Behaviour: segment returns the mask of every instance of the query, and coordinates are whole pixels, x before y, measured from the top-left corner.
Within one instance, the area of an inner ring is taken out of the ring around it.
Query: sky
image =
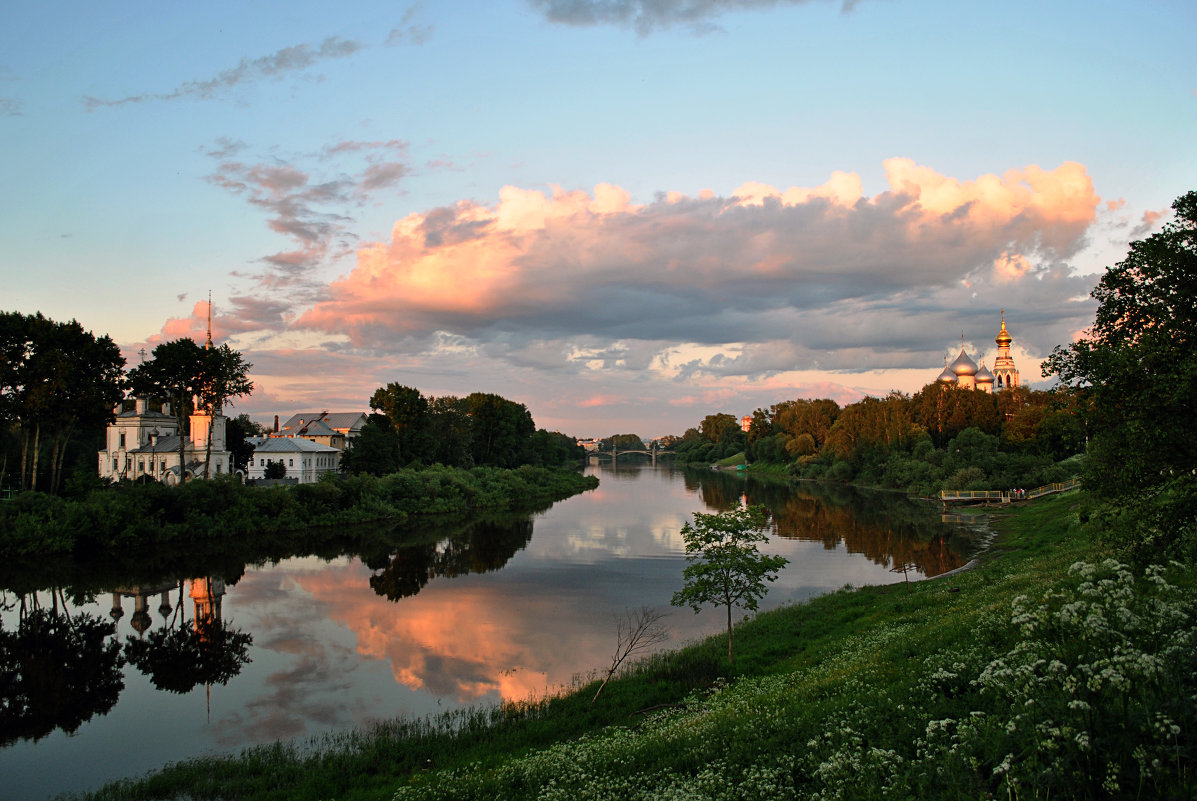
[[[961,349],[992,367],[1003,310],[1022,380],[1043,387],[1039,362],[1091,326],[1096,305],[1088,295],[1105,269],[1169,220],[1172,200],[1197,186],[1197,5],[1190,1],[961,3],[942,0],[504,0],[422,3],[66,3],[9,3],[0,14],[0,309],[72,320],[119,343],[132,366],[158,343],[189,335],[204,341],[211,292],[213,337],[243,352],[257,388],[232,408],[264,422],[296,412],[365,410],[375,389],[393,381],[435,396],[493,392],[527,405],[538,426],[579,436],[679,434],[713,412],[743,415],[788,399],[830,397],[842,403],[929,384]]]

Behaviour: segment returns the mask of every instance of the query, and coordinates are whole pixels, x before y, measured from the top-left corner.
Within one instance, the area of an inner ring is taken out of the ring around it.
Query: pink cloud
[[[417,335],[439,330],[466,331],[495,324],[540,326],[549,317],[590,330],[613,295],[687,299],[732,310],[795,298],[805,285],[837,298],[859,295],[865,276],[882,279],[869,287],[945,284],[992,265],[1009,248],[1065,256],[1080,246],[1100,201],[1083,166],[1069,162],[1049,171],[1033,166],[967,181],[946,177],[904,158],[884,162],[891,190],[869,199],[861,196],[859,176],[838,172],[822,187],[779,189],[760,183],[745,183],[729,198],[670,195],[646,205],[635,205],[621,188],[601,183],[592,194],[556,188],[550,193],[507,186],[493,207],[462,201],[450,207],[413,214],[395,223],[390,240],[360,247],[355,270],[329,286],[328,297],[299,317],[298,326],[346,334],[357,344],[369,343],[387,332]]]

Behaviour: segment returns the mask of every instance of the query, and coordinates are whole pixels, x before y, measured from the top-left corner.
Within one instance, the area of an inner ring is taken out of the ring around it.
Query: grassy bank
[[[738,628],[735,670],[726,666],[725,645],[718,637],[649,660],[609,686],[597,704],[589,704],[593,685],[561,697],[380,727],[311,743],[250,749],[237,758],[196,760],[173,766],[145,780],[110,786],[89,798],[566,798],[878,798],[1191,797],[1196,648],[1190,572],[1135,579],[1109,562],[1074,525],[1075,493],[1002,512],[997,543],[974,569],[932,581],[842,591],[762,615]]]

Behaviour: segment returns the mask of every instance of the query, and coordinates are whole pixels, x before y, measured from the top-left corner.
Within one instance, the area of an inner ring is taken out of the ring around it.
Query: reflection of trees
[[[524,518],[492,519],[477,521],[439,541],[400,548],[387,558],[368,560],[367,565],[378,571],[370,577],[370,586],[378,594],[392,601],[415,595],[434,577],[452,577],[495,570],[504,566],[511,557],[531,540],[533,529],[532,518]]]
[[[21,598],[21,610],[17,631],[4,631],[0,622],[0,747],[22,739],[40,739],[58,728],[70,734],[96,714],[105,715],[115,704],[124,686],[121,670],[123,663],[120,646],[113,636],[116,627],[111,623],[85,613],[72,616],[59,610],[55,591],[55,608],[26,610],[26,598]]]
[[[221,598],[224,593],[224,582],[217,577],[191,579],[191,596],[195,603],[195,617],[191,627],[178,614],[183,608],[182,599],[176,609],[176,616],[163,629],[158,629],[143,637],[127,637],[125,653],[129,663],[148,676],[156,688],[181,694],[187,693],[198,685],[226,684],[228,680],[239,674],[243,665],[249,662],[248,649],[252,642],[252,635],[225,626],[221,618]]]
[[[932,508],[889,493],[861,493],[849,487],[813,484],[796,492],[787,488],[782,494],[766,486],[752,486],[747,493],[751,503],[765,503],[772,511],[776,532],[779,536],[823,543],[826,548],[833,550],[841,541],[849,552],[863,554],[879,565],[903,565],[917,567],[924,575],[935,576],[964,565],[964,557],[950,547],[949,539]]]
[[[249,661],[248,648],[253,642],[250,634],[227,628],[220,622],[204,630],[197,630],[189,626],[157,629],[142,638],[128,636],[125,648],[127,660],[149,678],[152,684],[159,689],[184,695],[198,685],[224,684],[240,673],[242,666]]]
[[[942,525],[934,508],[896,493],[868,492],[843,484],[805,482],[798,486],[783,482],[748,479],[723,471],[686,471],[685,478],[687,489],[698,493],[709,508],[722,511],[739,506],[742,499],[749,504],[765,506],[770,512],[778,536],[822,543],[830,550],[842,542],[849,552],[863,554],[879,565],[915,567],[927,576],[938,575],[963,565],[965,560],[954,545],[953,532]]]

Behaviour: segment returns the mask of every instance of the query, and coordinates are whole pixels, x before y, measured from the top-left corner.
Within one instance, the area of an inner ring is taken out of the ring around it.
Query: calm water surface
[[[37,799],[135,775],[193,755],[235,751],[248,745],[320,734],[396,715],[419,716],[455,707],[529,698],[583,679],[609,661],[614,645],[616,615],[642,604],[669,611],[670,647],[722,630],[721,611],[669,608],[684,565],[680,529],[693,512],[731,508],[743,499],[771,507],[774,530],[767,549],[790,559],[761,608],[802,600],[843,586],[888,583],[934,576],[963,564],[970,536],[941,525],[934,509],[887,494],[808,486],[797,489],[760,484],[724,474],[622,466],[596,469],[602,486],[535,515],[461,526],[420,546],[358,556],[293,558],[218,575],[165,576],[133,585],[112,584],[3,592],[4,665],[17,664],[25,680],[18,698],[0,698],[0,798]],[[52,697],[64,671],[86,701],[68,704]],[[115,633],[101,631],[85,649],[86,631],[115,619]],[[68,652],[57,664],[46,656],[57,648]],[[131,661],[117,667],[117,649]]]

